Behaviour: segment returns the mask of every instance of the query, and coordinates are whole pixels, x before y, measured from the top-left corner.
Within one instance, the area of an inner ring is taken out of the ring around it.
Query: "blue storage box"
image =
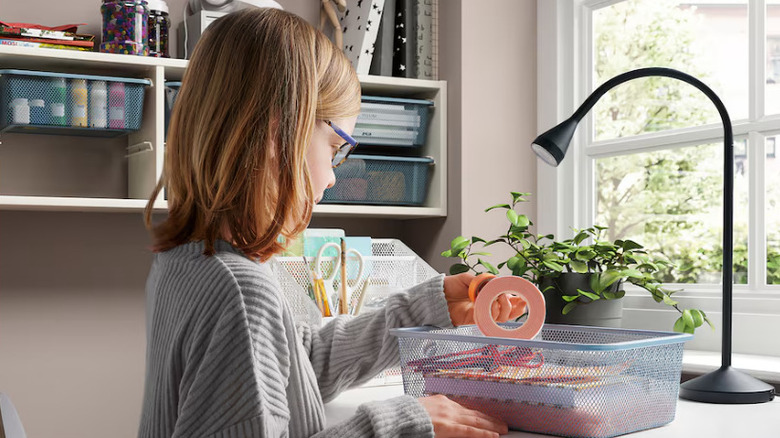
[[[151,85],[151,81],[142,79],[18,70],[0,70],[0,132],[23,132],[27,133],[113,137],[139,130],[141,124],[145,86]]]
[[[336,182],[334,186],[324,192],[322,203],[357,204],[392,205],[418,206],[425,203],[428,187],[430,170],[435,162],[431,157],[405,157],[364,155],[352,154],[345,162],[334,170],[336,177]]]
[[[664,425],[674,420],[682,367],[683,344],[694,337],[689,334],[625,329],[546,324],[538,336],[530,340],[484,336],[475,325],[444,329],[426,327],[391,329],[390,333],[398,337],[402,373],[405,393],[414,397],[442,394],[468,408],[478,410],[506,422],[510,429],[567,437],[606,438]],[[515,328],[519,324],[506,322],[505,328]]]
[[[170,119],[173,109],[177,95],[181,86],[181,82],[175,82],[171,81],[165,83],[165,107],[164,130],[166,140],[169,127]]]
[[[360,143],[366,145],[403,147],[419,147],[425,144],[429,122],[430,112],[434,102],[427,100],[369,96],[362,96],[361,112],[357,119],[353,137]]]

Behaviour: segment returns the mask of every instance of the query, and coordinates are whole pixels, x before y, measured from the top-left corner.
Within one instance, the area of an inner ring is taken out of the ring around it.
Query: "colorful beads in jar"
[[[100,52],[139,55],[149,55],[148,36],[148,22],[149,10],[146,0],[103,0],[101,7],[101,12],[103,19],[103,29],[102,36],[103,40],[100,47]]]
[[[170,26],[169,11],[167,3],[163,0],[147,0],[149,9],[148,30],[148,43],[150,51],[148,55],[156,57],[170,57],[169,52],[169,30]]]

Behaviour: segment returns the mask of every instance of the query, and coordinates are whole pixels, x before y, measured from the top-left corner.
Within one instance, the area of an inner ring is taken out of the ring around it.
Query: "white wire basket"
[[[367,288],[360,314],[382,309],[388,296],[395,291],[406,289],[440,274],[398,239],[371,239],[372,254],[364,257],[364,273],[358,278],[358,262],[350,257],[347,261],[347,272],[348,284],[353,292],[349,299],[349,308],[353,310],[359,299],[359,292],[369,277],[371,287]],[[305,322],[316,327],[322,324],[323,318],[314,300],[311,284],[311,271],[314,266],[314,258],[298,256],[278,256],[271,259],[271,266],[282,287],[296,320]],[[401,383],[401,374],[399,366],[385,370],[364,386],[373,386]],[[333,267],[336,257],[325,257],[322,263],[323,269],[327,274]],[[339,291],[341,277],[337,274],[334,283],[334,290]],[[337,294],[328,298],[335,310],[337,307]]]

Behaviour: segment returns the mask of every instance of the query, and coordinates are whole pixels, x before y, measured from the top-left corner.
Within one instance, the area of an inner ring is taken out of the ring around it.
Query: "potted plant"
[[[683,309],[673,298],[674,292],[662,287],[655,277],[670,262],[651,255],[638,243],[628,239],[611,241],[604,239],[605,227],[595,226],[581,230],[575,230],[574,237],[564,240],[556,240],[552,234],[538,236],[528,230],[533,224],[527,216],[516,211],[516,206],[526,200],[529,193],[511,192],[512,203],[494,205],[484,211],[504,210],[509,223],[506,233],[490,241],[476,236],[469,238],[460,235],[451,241],[450,248],[442,252],[442,256],[460,260],[451,266],[450,274],[472,271],[476,274],[487,272],[497,275],[504,266],[515,275],[525,278],[534,283],[545,294],[548,310],[548,322],[563,322],[583,324],[584,308],[605,307],[598,312],[604,314],[593,325],[615,325],[614,317],[622,313],[623,285],[629,283],[647,290],[656,302],[670,306],[679,312],[680,316],[674,324],[674,331],[691,333],[705,322],[712,326],[705,313],[698,309]],[[492,254],[477,249],[476,244],[486,247],[497,244],[507,245],[512,249],[513,255],[495,266],[483,258]],[[573,317],[578,311],[580,316]]]

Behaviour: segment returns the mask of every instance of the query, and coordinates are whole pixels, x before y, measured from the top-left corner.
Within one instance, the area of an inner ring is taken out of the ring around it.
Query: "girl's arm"
[[[443,274],[430,279],[408,290],[391,295],[384,309],[379,311],[367,313],[357,317],[343,316],[338,317],[320,329],[314,329],[307,325],[299,324],[297,328],[317,377],[320,390],[324,401],[332,400],[342,390],[364,383],[388,367],[399,364],[398,340],[387,332],[389,328],[429,325],[444,327],[452,327],[443,290]]]

